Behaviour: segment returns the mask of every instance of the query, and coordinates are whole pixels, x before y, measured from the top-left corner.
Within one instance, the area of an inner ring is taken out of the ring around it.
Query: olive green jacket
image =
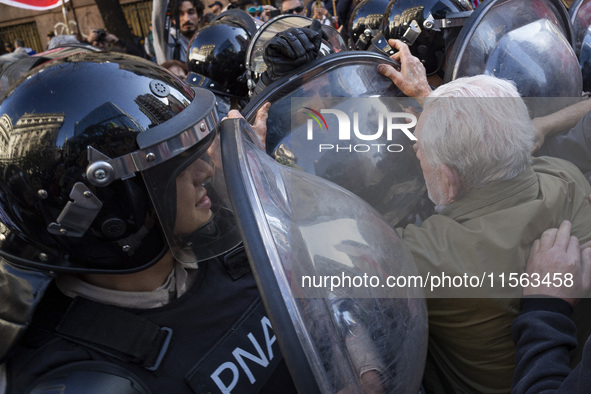
[[[425,382],[440,387],[448,387],[447,391],[478,393],[509,392],[514,366],[514,344],[511,336],[510,325],[519,312],[520,288],[511,288],[508,281],[510,273],[519,274],[524,272],[531,245],[547,228],[558,227],[565,218],[573,222],[572,232],[582,243],[591,239],[591,204],[588,199],[591,188],[585,177],[571,163],[555,158],[544,157],[533,159],[531,166],[511,180],[493,182],[469,193],[443,210],[424,221],[420,227],[412,225],[397,230],[411,251],[421,276],[476,276],[483,285],[477,288],[449,286],[431,293],[427,291],[429,315],[429,359],[437,373],[444,376],[448,384]],[[500,279],[504,273],[504,284]]]

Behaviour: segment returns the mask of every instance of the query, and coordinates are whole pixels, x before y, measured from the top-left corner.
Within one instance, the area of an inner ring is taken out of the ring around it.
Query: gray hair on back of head
[[[460,78],[439,87],[425,100],[422,125],[419,141],[425,156],[431,166],[438,167],[443,163],[456,170],[461,178],[464,189],[473,190],[493,181],[511,179],[523,171],[531,160],[530,151],[534,142],[534,129],[526,106],[514,84],[510,81],[484,75]]]

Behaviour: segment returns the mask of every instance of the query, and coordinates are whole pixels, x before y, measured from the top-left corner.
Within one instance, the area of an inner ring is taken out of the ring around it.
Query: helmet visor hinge
[[[82,237],[88,229],[101,209],[103,204],[83,183],[77,182],[73,187],[69,196],[73,201],[68,202],[58,217],[56,221],[49,224],[47,228],[48,232],[55,235],[60,235],[74,237]]]
[[[427,17],[423,23],[423,27],[429,30],[439,31],[442,29],[460,27],[462,27],[471,15],[472,15],[473,11],[464,11],[460,12],[448,13],[444,19],[434,19],[432,13]]]
[[[405,42],[408,46],[412,46],[418,38],[420,35],[422,31],[416,20],[413,20],[408,27],[404,33],[401,38],[401,41]]]

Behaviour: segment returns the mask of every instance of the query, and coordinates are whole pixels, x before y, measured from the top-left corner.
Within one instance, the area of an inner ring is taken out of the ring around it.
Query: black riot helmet
[[[176,260],[183,262],[200,261],[220,254],[238,245],[240,238],[225,200],[227,195],[220,165],[215,99],[212,93],[202,89],[192,89],[177,77],[151,62],[127,55],[114,53],[88,53],[75,55],[48,62],[26,75],[6,93],[0,104],[0,255],[15,265],[50,271],[122,273],[140,271],[157,262],[170,250]]]
[[[256,31],[257,26],[254,21],[246,12],[239,10],[231,10],[221,14],[214,20],[199,30],[190,42],[187,57],[187,67],[189,74],[186,80],[192,85],[202,87],[221,95],[240,99],[248,97],[247,79],[245,73],[246,52],[252,37]]]
[[[351,43],[351,48],[355,50],[367,50],[371,44],[371,40],[381,32],[383,23],[384,14],[389,4],[389,0],[363,0],[356,6],[352,12],[349,24],[349,32]]]
[[[387,39],[399,39],[408,45],[412,54],[420,59],[426,69],[427,74],[431,75],[440,71],[445,62],[446,54],[453,44],[463,25],[474,9],[468,0],[391,0],[383,20],[383,36],[374,37],[373,44],[378,48],[390,55],[390,49],[387,43]]]

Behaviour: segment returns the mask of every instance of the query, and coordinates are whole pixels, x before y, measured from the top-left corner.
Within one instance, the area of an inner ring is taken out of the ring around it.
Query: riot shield
[[[396,287],[391,278],[410,278],[418,275],[410,253],[395,232],[376,211],[356,196],[330,182],[302,171],[277,163],[259,147],[246,120],[228,119],[221,123],[222,155],[230,193],[251,265],[286,363],[299,392],[348,393],[374,392],[379,393],[419,393],[426,355],[427,331],[426,304],[420,289],[412,285]]]
[[[313,19],[300,15],[280,15],[269,20],[262,25],[252,39],[247,50],[246,57],[246,68],[248,73],[249,87],[252,92],[260,76],[266,69],[266,65],[263,58],[264,49],[267,42],[277,34],[288,29],[293,27],[298,28],[308,27],[312,23]],[[322,41],[319,56],[324,56],[332,53],[336,53],[346,49],[345,44],[337,30],[330,26],[326,25],[322,25]]]
[[[560,0],[490,0],[482,3],[470,17],[464,26],[447,60],[444,78],[444,83],[461,77],[483,74],[492,75],[514,81],[522,97],[579,97],[582,90],[582,79],[576,55],[572,48],[572,28],[566,10]]]
[[[573,28],[574,38],[574,50],[578,57],[583,79],[583,88],[586,92],[591,90],[591,2],[587,0],[578,0],[570,7],[569,12]]]
[[[246,118],[253,121],[257,110],[266,102],[272,102],[269,112],[266,146],[268,153],[281,163],[298,168],[331,181],[361,197],[380,212],[394,226],[402,226],[432,213],[432,205],[426,196],[426,189],[420,167],[412,149],[413,141],[399,130],[393,132],[391,138],[385,133],[374,139],[353,134],[350,140],[339,142],[339,136],[334,132],[324,132],[313,119],[314,111],[332,108],[347,113],[353,121],[354,112],[358,113],[357,123],[374,132],[379,129],[379,112],[402,112],[415,105],[414,100],[404,96],[390,80],[377,72],[377,65],[383,63],[397,64],[384,55],[361,51],[347,51],[317,59],[301,72],[279,79],[253,98],[243,112]],[[327,130],[339,130],[338,117],[334,115],[323,115]],[[308,125],[311,120],[316,128],[312,139],[308,139]]]

